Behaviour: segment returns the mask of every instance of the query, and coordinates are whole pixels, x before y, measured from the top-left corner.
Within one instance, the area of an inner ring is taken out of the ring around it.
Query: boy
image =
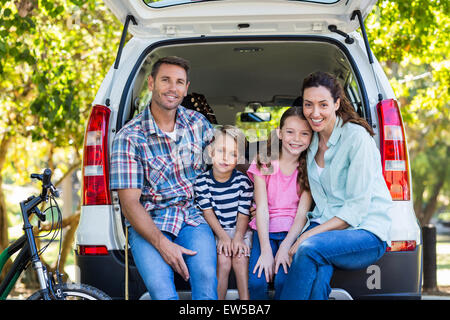
[[[228,286],[229,273],[232,266],[235,274],[239,296],[241,300],[249,300],[248,285],[248,259],[251,241],[251,232],[248,228],[249,216],[249,210],[253,196],[253,185],[247,176],[235,169],[238,159],[238,146],[246,140],[243,134],[239,129],[232,126],[221,126],[216,132],[214,140],[208,147],[208,153],[212,161],[212,168],[199,176],[196,181],[194,188],[198,205],[203,212],[204,217],[215,234],[217,247],[217,261],[218,299],[225,299]]]

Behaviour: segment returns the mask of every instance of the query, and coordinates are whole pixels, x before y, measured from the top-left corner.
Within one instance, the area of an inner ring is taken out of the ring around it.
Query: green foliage
[[[158,2],[162,0],[142,0],[148,5],[153,2]]]
[[[428,223],[430,216],[423,216],[424,212],[436,208],[435,203],[439,201],[439,206],[449,207],[450,195],[450,172],[446,168],[449,162],[450,136],[450,88],[450,62],[449,58],[450,38],[450,2],[436,0],[389,1],[383,0],[378,2],[375,9],[366,20],[368,35],[372,50],[383,65],[401,105],[401,110],[408,137],[410,161],[412,168],[412,177],[416,213],[423,223]],[[435,189],[441,186],[437,193]]]
[[[72,148],[76,154],[81,151],[85,123],[98,87],[112,64],[120,37],[121,25],[100,0],[83,1],[79,0],[64,1],[60,0],[22,0],[20,1],[3,1],[0,20],[0,112],[2,116],[0,120],[0,138],[7,135],[26,139],[30,138],[34,141],[48,141],[45,146],[55,148]],[[9,156],[11,166],[26,172],[28,168],[12,161],[22,154],[23,158],[28,152],[27,147],[23,149],[13,147],[9,149],[18,152]]]
[[[45,167],[55,168],[54,181],[56,181],[73,166],[79,164],[85,124],[94,98],[100,84],[114,60],[116,49],[119,42],[122,27],[100,0],[79,1],[73,0],[1,0],[0,19],[0,165],[1,181],[21,185],[30,183],[29,173],[40,172]],[[8,243],[8,230],[5,215],[10,213],[10,222],[15,223],[13,212],[17,211],[11,203],[1,201],[0,206],[0,248],[4,248]],[[3,185],[0,184],[0,195],[3,195]]]
[[[450,3],[447,1],[429,0],[395,1],[383,0],[379,0],[375,9],[367,20],[367,24],[370,31],[370,37],[374,44],[373,49],[379,59],[385,61],[389,60],[399,62],[408,57],[418,58],[425,63],[429,63],[442,58],[440,54],[448,48],[448,40]]]
[[[440,213],[437,218],[442,221],[446,222],[450,222],[450,212],[442,212],[444,213]]]

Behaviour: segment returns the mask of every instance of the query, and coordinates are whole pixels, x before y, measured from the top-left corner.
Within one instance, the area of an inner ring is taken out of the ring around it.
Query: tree
[[[8,225],[2,184],[6,167],[11,166],[20,174],[13,178],[19,185],[29,181],[29,173],[43,170],[43,166],[53,167],[60,177],[70,170],[79,167],[81,162],[80,154],[83,142],[84,124],[90,111],[90,107],[99,85],[114,60],[115,50],[109,50],[119,44],[121,25],[105,7],[102,1],[96,0],[87,1],[75,0],[68,1],[58,0],[0,0],[2,5],[0,21],[0,111],[3,115],[0,120],[0,247],[2,251],[8,244]],[[34,142],[40,141],[45,157],[24,163],[13,161],[20,157],[33,158],[33,154],[28,154],[26,149],[15,148],[14,144],[30,140]],[[70,156],[57,163],[53,160],[58,150],[64,150]],[[14,149],[15,153],[7,152]]]
[[[375,9],[366,20],[369,40],[373,51],[380,61],[388,76],[401,105],[401,110],[406,129],[409,146],[409,152],[412,176],[414,208],[421,225],[427,224],[439,205],[440,200],[444,199],[443,205],[448,207],[448,200],[450,196],[450,171],[448,167],[450,143],[449,123],[450,119],[449,96],[450,71],[449,48],[450,21],[449,14],[450,5],[448,1],[431,0],[391,1],[378,1]]]

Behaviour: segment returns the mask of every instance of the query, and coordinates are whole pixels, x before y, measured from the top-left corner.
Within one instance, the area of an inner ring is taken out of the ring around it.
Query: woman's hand
[[[289,250],[288,252],[289,258],[290,263],[292,263],[292,260],[295,253],[296,253],[301,242],[300,238],[297,239],[297,240],[292,246]]]
[[[301,235],[291,247],[288,252],[290,264],[292,261],[293,257],[297,251],[301,243],[311,236],[312,236],[311,232],[307,231]]]
[[[266,282],[268,282],[272,281],[274,273],[274,258],[271,250],[262,250],[259,258],[257,262],[253,271],[253,275],[258,269],[258,278],[260,278],[263,271],[264,271]]]
[[[293,255],[297,252],[298,248],[302,242],[306,240],[312,236],[320,233],[332,230],[343,230],[349,227],[349,224],[345,221],[337,217],[333,217],[324,223],[319,225],[304,232],[296,241],[292,246],[289,251],[290,261],[292,261]]]

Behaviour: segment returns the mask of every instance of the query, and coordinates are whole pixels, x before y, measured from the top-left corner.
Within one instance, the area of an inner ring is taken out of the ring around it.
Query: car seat
[[[218,124],[214,112],[210,106],[209,105],[204,95],[196,93],[191,93],[186,96],[183,100],[181,104],[183,106],[188,109],[194,110],[203,114],[208,120],[211,124]]]

